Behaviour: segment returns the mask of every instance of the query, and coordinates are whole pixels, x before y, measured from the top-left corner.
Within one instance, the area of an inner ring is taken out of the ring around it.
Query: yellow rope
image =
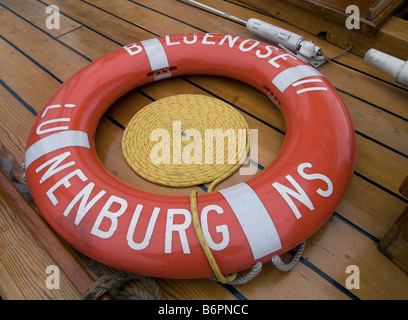
[[[144,108],[135,115],[127,126],[122,139],[122,151],[127,162],[134,171],[147,180],[162,185],[178,187],[187,187],[215,181],[215,185],[238,170],[241,164],[245,160],[249,150],[249,128],[245,120],[237,110],[220,100],[200,95],[192,95],[186,94],[165,98],[154,102]],[[223,147],[228,144],[227,137],[225,143],[217,144],[213,138],[212,145],[213,156],[204,153],[207,142],[211,146],[210,135],[208,129],[215,134],[217,130],[225,134],[230,128],[234,131],[237,138],[240,130],[246,129],[246,145],[237,144],[237,149]],[[189,139],[184,135],[192,127],[201,139],[195,137]],[[191,156],[194,143],[198,143],[196,150],[203,150],[195,157]],[[170,160],[157,163],[151,162],[157,154],[159,160]],[[230,154],[235,155],[233,163],[228,163]],[[194,162],[187,164],[184,160],[189,157]],[[222,159],[224,163],[217,163],[217,157]],[[210,157],[211,162],[205,160]]]
[[[196,232],[197,237],[204,252],[217,278],[221,283],[225,284],[232,281],[237,277],[237,273],[232,274],[230,275],[224,276],[219,267],[208,245],[202,232],[201,226],[199,221],[197,207],[196,197],[197,191],[193,190],[190,194],[190,203],[192,214],[194,228]]]
[[[211,182],[207,192],[213,191],[216,185],[237,171],[249,153],[250,139],[249,126],[241,114],[231,106],[217,99],[206,96],[198,95],[184,94],[161,99],[150,104],[137,113],[132,119],[127,126],[122,139],[122,152],[129,166],[138,174],[147,180],[162,185],[177,187],[187,187]],[[196,198],[197,191],[193,190],[190,195],[190,200],[193,222],[196,234],[210,264],[220,282],[225,283],[232,281],[236,275],[224,276],[220,270],[203,235],[198,217]],[[217,143],[217,134],[221,137]]]

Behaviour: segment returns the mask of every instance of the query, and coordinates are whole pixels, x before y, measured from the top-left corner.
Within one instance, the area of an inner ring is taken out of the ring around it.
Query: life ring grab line
[[[312,97],[310,96],[321,98],[321,95],[314,95],[318,92],[311,92],[312,90],[298,92],[298,91],[306,89],[311,85],[318,84],[319,86],[310,87],[313,88],[319,88],[312,91],[328,91],[331,93],[331,97],[333,97],[333,92],[330,88],[330,86],[326,84],[327,82],[316,70],[311,67],[302,64],[295,61],[294,65],[293,65],[294,59],[290,58],[287,56],[282,56],[285,54],[279,54],[282,53],[278,50],[274,56],[271,52],[271,60],[274,59],[272,62],[278,64],[278,60],[280,69],[282,66],[283,71],[281,71],[273,78],[277,84],[276,86],[271,79],[267,82],[263,81],[255,81],[249,80],[253,85],[255,82],[259,89],[265,86],[271,87],[271,83],[278,88],[282,95],[277,90],[276,94],[285,106],[289,102],[285,101],[283,93],[287,94],[288,90],[292,90],[291,92],[291,96],[295,97],[295,102],[300,100],[301,102],[306,101]],[[147,73],[148,74],[152,72],[156,75],[155,71],[160,70],[166,70],[160,74],[157,75],[161,78],[170,76],[177,75],[182,74],[183,68],[178,65],[175,67],[170,67],[172,59],[174,59],[174,53],[172,52],[170,53],[168,49],[164,44],[169,41],[173,47],[177,45],[173,44],[181,41],[185,35],[181,36],[175,36],[162,38],[149,41],[141,42],[141,44],[135,44],[129,45],[124,47],[125,50],[119,49],[114,53],[110,55],[111,62],[118,60],[119,62],[122,58],[122,65],[125,65],[125,60],[127,63],[131,62],[127,60],[129,55],[132,59],[138,57],[137,62],[141,59],[149,63],[149,67],[143,67],[143,63],[139,63],[140,67],[135,73],[139,74],[143,73],[146,78]],[[60,146],[60,148],[56,148],[50,152],[46,152],[43,150],[37,150],[28,152],[29,149],[37,143],[35,139],[31,139],[28,143],[28,151],[27,149],[28,154],[32,153],[41,154],[37,158],[29,163],[27,167],[28,171],[28,178],[29,182],[33,187],[32,189],[38,186],[38,182],[36,174],[32,173],[31,166],[37,160],[41,158],[46,155],[47,161],[42,160],[42,165],[48,161],[51,163],[48,168],[43,167],[43,171],[40,170],[40,173],[37,173],[37,176],[42,175],[46,171],[50,170],[50,178],[54,177],[57,181],[54,186],[59,183],[59,187],[55,188],[55,191],[59,192],[64,188],[58,188],[66,182],[71,182],[66,180],[62,182],[60,182],[64,179],[60,176],[66,177],[66,168],[57,172],[57,167],[61,168],[61,165],[65,163],[65,166],[67,163],[62,161],[59,163],[54,159],[59,156],[65,152],[70,152],[72,155],[77,156],[83,153],[81,150],[81,147],[69,146]],[[257,194],[258,189],[255,186],[255,191],[252,186],[258,185],[253,183],[257,178],[255,177],[246,183],[240,184],[234,188],[245,190],[243,196],[251,198],[250,194],[254,193],[259,200],[260,205],[256,205],[245,211],[248,212],[249,210],[253,211],[257,211],[260,217],[258,221],[260,226],[268,225],[269,226],[266,231],[270,234],[273,233],[273,228],[271,228],[271,223],[274,224],[276,231],[275,237],[277,233],[277,239],[284,241],[289,241],[286,239],[280,239],[283,237],[279,237],[279,232],[283,233],[285,232],[280,231],[281,226],[281,222],[275,225],[273,221],[276,217],[271,217],[272,214],[265,208],[269,205],[269,201],[265,201],[265,196],[263,195]],[[278,198],[279,194],[284,195],[288,197],[289,201],[282,201],[282,198],[280,203],[283,203],[283,207],[286,206],[286,211],[289,204],[293,204],[297,201],[302,203],[302,205],[307,207],[310,209],[310,205],[307,200],[312,195],[308,195],[306,190],[305,192],[298,182],[293,178],[295,170],[286,170],[286,175],[280,180],[280,187],[282,192],[280,193],[275,191],[275,198]],[[216,217],[219,219],[220,217],[227,218],[228,216],[229,222],[224,225],[231,228],[229,229],[235,228],[231,222],[230,213],[228,206],[234,207],[234,203],[233,205],[227,204],[229,199],[232,203],[237,200],[232,197],[229,193],[231,190],[226,189],[212,195],[211,194],[207,195],[199,195],[198,200],[198,204],[200,208],[201,206],[201,211],[207,208],[206,202],[202,203],[204,199],[208,199],[213,203],[217,203],[217,202],[222,204],[222,207],[220,204],[219,208],[224,211],[222,214],[217,215],[215,214],[216,210],[212,207],[213,211],[207,211],[206,216]],[[248,226],[247,222],[243,222],[245,223],[240,223],[241,233],[243,232],[245,238],[248,243],[246,247],[245,244],[240,244],[247,249],[243,251],[247,251],[245,255],[247,261],[244,263],[238,263],[234,260],[233,263],[232,268],[244,268],[248,267],[252,265],[254,260],[262,258],[262,253],[257,253],[257,250],[263,246],[268,246],[264,244],[268,241],[260,241],[260,244],[253,245],[253,247],[251,247],[250,239],[254,237],[255,241],[257,236],[253,230],[254,228],[250,227],[250,228],[246,227]],[[184,226],[187,225],[187,221],[188,217],[184,213],[180,215],[183,215],[186,220],[182,223],[178,225],[174,224],[170,224],[162,219],[161,218],[161,223],[166,226],[168,225],[174,228],[170,231],[176,234],[173,238],[177,237],[177,232],[180,239],[179,240],[181,243],[180,247],[182,250],[179,249],[185,257],[184,247],[188,247],[189,241],[192,249],[192,239],[187,240],[187,245],[182,243],[182,242],[186,240],[188,232],[187,227],[183,232],[180,230],[180,225]],[[111,266],[113,262],[108,258],[106,256],[98,246],[101,246],[97,244],[92,247],[91,251],[95,251],[95,252],[88,252],[91,250],[87,250],[81,241],[78,241],[78,239],[71,241],[77,246],[81,247],[87,254],[91,256],[95,253],[95,256],[97,256],[97,260],[103,260]],[[325,174],[316,173],[315,169],[314,164],[309,168],[313,167],[314,173],[306,173],[303,167],[303,177],[306,177],[308,181],[314,181],[320,182],[320,185],[322,185],[329,189],[327,184],[323,177],[327,177],[329,174],[323,175]],[[236,49],[237,46],[240,45],[246,41],[246,45],[251,43],[255,44],[259,45],[259,52],[268,52],[273,49],[266,49],[269,48],[267,45],[255,42],[253,42],[257,40],[246,40],[243,38],[242,42],[236,41],[229,49]],[[214,42],[210,40],[217,40],[221,42],[227,36],[221,36],[223,35],[217,36],[214,35],[210,38],[207,34],[203,35],[198,35],[190,36],[194,38],[197,37],[198,41],[200,38],[202,43],[206,42],[204,41],[210,42]],[[75,101],[71,97],[72,101],[61,101],[58,92],[47,103],[47,106],[54,105],[62,102],[66,102],[69,104],[74,105],[74,103],[79,106],[81,101]],[[321,216],[320,220],[316,220],[312,221],[314,225],[313,226],[308,233],[309,235],[315,231],[316,227],[320,227],[321,224],[327,219],[331,212]],[[144,51],[142,45],[147,47],[154,46],[162,46],[163,50],[158,51],[160,54],[154,58],[146,52],[157,52],[157,50],[151,50],[149,49]],[[151,271],[151,268],[147,266],[147,262],[143,261],[140,268],[136,268],[135,271],[147,274],[155,271]],[[210,71],[206,70],[203,70],[203,67],[195,66],[194,70],[189,70],[185,73],[190,74],[199,71],[203,71],[203,73],[214,73],[214,67],[215,66],[211,65]],[[289,82],[286,78],[282,80],[276,80],[282,72],[290,72],[286,70],[292,70],[291,72],[292,78]],[[276,249],[279,245],[277,241],[272,241],[269,245],[269,249],[264,252],[269,252],[269,254],[275,253]],[[305,239],[296,239],[284,247],[283,248],[286,251],[290,249],[298,244]],[[180,209],[187,210],[186,207],[188,208],[188,205],[185,206],[180,204],[178,196],[176,199],[167,199],[169,203],[176,205],[176,202],[180,208]],[[111,190],[105,192],[108,194],[109,193],[113,195],[118,187],[123,188],[124,185],[115,181]],[[163,271],[164,277],[184,277],[180,275],[182,274],[173,270],[173,273]],[[221,260],[231,260],[235,259],[224,259],[227,257],[223,257],[221,253],[228,251],[228,247],[220,251],[216,252],[217,260],[221,257]],[[58,111],[58,108],[53,108],[48,110],[44,117],[46,122],[47,117],[52,115],[55,117],[55,114],[53,115],[53,112]],[[346,176],[343,180],[341,184],[343,185],[338,188],[342,190],[339,192],[343,192],[345,188],[344,185],[349,184],[348,183],[347,179],[350,179],[350,174],[348,174],[349,177]],[[43,194],[36,194],[36,200],[41,200],[40,202],[43,204],[42,201],[44,199],[44,203],[50,199],[45,199]],[[123,219],[124,215],[119,215],[113,219],[111,216],[111,222],[113,225],[115,221],[116,225],[120,219],[118,218]],[[65,233],[66,237],[72,238],[71,232],[75,231],[75,228],[71,229],[67,228],[68,231],[60,231]],[[201,265],[200,270],[201,274],[204,275],[209,272],[208,268],[202,267]],[[198,275],[192,275],[191,271],[185,270],[184,276],[189,277],[195,277]],[[106,220],[110,220],[107,217],[110,208],[108,207],[104,212],[105,215],[101,216]],[[161,196],[149,195],[153,201],[161,200]],[[62,126],[62,122],[60,123],[49,123],[49,128],[55,128],[56,125]],[[139,79],[136,83],[144,83],[152,80],[150,75],[150,79]],[[90,182],[95,184],[95,191],[97,188],[96,178],[92,177],[93,178],[89,178]],[[228,266],[225,266],[225,263],[220,263],[227,272],[237,271],[236,269],[232,270],[228,270]],[[216,244],[211,237],[216,237],[218,234],[212,235],[208,231],[207,235],[212,242]],[[346,121],[344,125],[343,131],[347,131],[348,127],[350,127],[350,123]],[[214,229],[218,226],[212,222],[212,227],[210,227],[210,221],[207,221],[208,227],[210,229]],[[119,266],[123,269],[129,268],[129,266],[119,262]],[[121,88],[122,91],[129,89],[132,86],[128,83],[126,83],[125,88]],[[46,137],[49,137],[57,133],[53,132],[45,132]],[[90,200],[96,193],[90,193],[87,198],[88,204]],[[333,206],[324,205],[325,210],[331,210]],[[99,212],[103,211],[103,207],[96,205],[93,207],[98,208]],[[242,52],[247,53],[251,50],[244,51],[249,47],[243,47],[245,50],[237,53],[242,55]],[[71,112],[73,113],[73,118],[75,112],[81,108],[72,108]],[[67,201],[72,203],[72,197],[79,194],[76,192],[73,193],[75,194],[70,196],[71,198]],[[338,104],[340,104],[340,110],[341,108],[340,98],[333,100]],[[53,224],[57,228],[66,228],[66,222],[65,225],[62,227],[57,224]],[[350,165],[353,161],[353,159],[348,161],[348,172],[350,169]],[[61,89],[63,91],[62,96],[69,96],[69,91],[68,93]],[[200,58],[204,61],[199,62],[203,66],[205,66],[205,58]],[[41,118],[36,122],[38,123],[37,127],[32,127],[38,129],[38,125],[41,125]],[[42,209],[46,212],[50,210],[50,208],[46,206]],[[143,196],[147,197],[145,193],[138,193],[139,196],[143,198]],[[162,61],[164,61],[163,56],[163,51],[167,60],[167,64]],[[92,216],[89,212],[86,212],[86,218],[92,217]],[[239,78],[240,81],[248,82],[248,78],[243,79]],[[36,138],[36,134],[31,134],[30,137],[31,138]],[[237,215],[232,209],[232,216],[236,217]],[[260,78],[265,77],[264,73],[259,74]],[[341,121],[347,120],[347,116],[343,115],[343,119]],[[84,128],[76,128],[73,125],[70,129],[82,129]],[[98,100],[97,98],[99,104],[103,99],[99,97]],[[82,168],[83,163],[79,164],[76,166]],[[268,216],[270,218],[266,219],[267,223],[262,220]],[[259,62],[261,59],[258,57],[254,60]],[[197,45],[195,50],[202,50]],[[172,255],[177,248],[172,248]],[[257,203],[257,200],[252,199],[251,202]],[[152,68],[155,68],[159,65],[159,69],[152,70]],[[227,72],[227,76],[231,76],[231,72]],[[79,97],[80,98],[85,99],[87,95]],[[272,180],[268,184],[270,189],[274,189],[270,187]],[[52,165],[56,165],[52,170],[50,169]],[[65,131],[64,129],[59,132],[68,132],[69,130]],[[94,213],[93,217],[90,220],[96,219]],[[81,222],[78,226],[81,226],[85,223]],[[132,54],[129,53],[129,47],[132,51]],[[115,86],[115,83],[110,82],[111,85]],[[44,186],[48,184],[48,189],[50,184],[46,182]],[[151,215],[150,219],[147,218],[148,221],[152,221]],[[136,55],[135,50],[140,50]],[[69,187],[64,189],[69,192]],[[141,54],[137,54],[143,52],[145,52],[145,55]],[[340,114],[344,113],[344,106],[343,109]],[[263,210],[268,214],[262,214]],[[157,217],[157,221],[159,221],[161,217]],[[300,166],[303,162],[299,163],[296,164]],[[128,53],[128,56],[122,54],[124,53]],[[281,56],[280,60],[275,58]],[[225,71],[224,69],[219,72],[222,73]],[[152,62],[155,58],[158,61]],[[320,174],[320,176],[311,176],[314,175]],[[242,208],[239,205],[240,209],[235,209],[238,211]],[[286,66],[286,62],[289,62],[288,66]],[[150,69],[146,74],[146,69]],[[87,172],[83,175],[88,175],[89,173]],[[291,187],[293,191],[288,191]],[[166,208],[161,207],[164,209],[161,211],[165,211]],[[305,236],[304,231],[301,236]],[[233,256],[237,256],[236,251]],[[207,45],[207,48],[212,47],[209,45]],[[95,127],[94,122],[91,126]],[[97,168],[100,164],[96,163]],[[252,54],[256,47],[252,48],[253,49]],[[349,135],[351,134],[349,129],[348,131]],[[250,235],[253,233],[256,235],[255,236]],[[201,258],[197,260],[202,262]],[[351,142],[351,138],[347,137],[346,139],[350,139]],[[315,201],[316,197],[311,200]],[[175,217],[174,211],[172,216]],[[61,139],[61,141],[65,141],[65,139]],[[92,146],[92,142],[88,143]],[[78,205],[79,201],[74,205]],[[60,216],[59,220],[63,220]],[[83,221],[87,221],[83,217]],[[93,227],[95,227],[95,223],[93,223]],[[126,260],[128,264],[131,262]],[[186,48],[191,49],[191,46]],[[136,62],[132,61],[133,65]],[[46,126],[41,127],[46,129]],[[34,144],[30,141],[35,141]],[[288,178],[289,177],[293,180],[289,180]],[[86,241],[93,242],[87,239]],[[191,64],[190,60],[187,62]],[[53,218],[48,217],[49,220]],[[211,46],[215,47],[212,43]],[[176,247],[173,243],[172,246]],[[126,74],[130,74],[127,71]],[[154,80],[160,80],[159,78]],[[76,117],[80,117],[77,114]],[[78,121],[82,123],[84,121]],[[52,181],[51,179],[46,181]],[[294,179],[295,183],[292,183]],[[312,187],[316,189],[318,187]],[[186,203],[188,203],[188,199],[187,199]],[[112,237],[116,239],[118,237]],[[280,246],[282,249],[282,243]],[[248,257],[252,257],[249,260]],[[236,257],[235,260],[239,260]],[[251,75],[255,78],[256,76]],[[273,66],[270,62],[269,64]],[[155,65],[156,67],[151,67]],[[351,154],[351,159],[353,156]],[[38,165],[37,169],[40,167]],[[223,193],[226,195],[224,197]],[[339,197],[336,195],[337,199]],[[227,210],[228,212],[230,214],[227,214]],[[101,215],[99,213],[99,218]],[[308,219],[303,219],[304,221]],[[254,221],[249,221],[252,223]],[[103,235],[105,233],[100,233]],[[250,250],[248,251],[248,246]],[[236,47],[233,46],[236,44]],[[141,215],[141,212],[138,213]],[[247,58],[249,57],[245,57],[245,59]],[[183,65],[182,63],[179,65]],[[78,80],[78,76],[77,78],[76,80]],[[44,115],[44,111],[42,114]],[[248,252],[250,252],[249,256]],[[127,252],[129,251],[124,250]],[[198,54],[198,52],[195,53]],[[236,73],[233,74],[236,75]],[[285,119],[286,122],[286,116]],[[66,125],[66,123],[63,124]],[[72,130],[70,131],[76,131]],[[135,215],[132,216],[135,217]],[[139,220],[142,221],[142,219]],[[231,263],[231,261],[228,262]],[[233,38],[228,38],[231,39]],[[105,72],[106,74],[106,69]],[[41,138],[44,139],[46,138]],[[91,151],[93,150],[88,150]],[[74,158],[77,159],[79,158]],[[106,189],[108,188],[103,188]],[[179,197],[182,198],[184,197]],[[167,212],[168,214],[168,209]],[[222,229],[225,230],[227,229]],[[231,234],[231,229],[230,232]],[[195,244],[194,247],[195,249]],[[258,250],[261,251],[263,250]],[[303,190],[303,194],[302,191]],[[263,209],[262,208],[263,205]]]

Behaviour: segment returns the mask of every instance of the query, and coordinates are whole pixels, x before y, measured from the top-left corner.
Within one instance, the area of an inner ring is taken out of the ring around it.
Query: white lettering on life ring
[[[238,49],[242,52],[249,52],[253,50],[256,50],[255,53],[258,58],[264,59],[270,56],[273,52],[273,50],[280,51],[277,47],[270,45],[265,47],[266,52],[262,52],[261,49],[256,49],[260,45],[260,41],[252,39],[245,39],[238,45]],[[198,40],[198,36],[195,34],[191,34],[187,36],[183,36],[182,41],[175,41],[171,39],[171,36],[165,36],[165,46],[175,46],[180,45],[183,43],[188,45],[195,44]],[[229,48],[235,47],[237,40],[241,38],[240,36],[224,35],[222,39],[218,41],[218,45],[221,46],[227,44]],[[136,55],[143,51],[143,46],[137,43],[134,43],[123,46],[130,56]],[[213,38],[217,35],[209,33],[206,33],[202,39],[201,42],[202,45],[216,45],[217,43]],[[274,61],[280,59],[286,60],[288,55],[290,54],[284,53],[284,55],[278,56],[275,60],[271,60],[269,63],[277,68],[281,67]],[[297,60],[297,57],[291,56],[293,59]]]
[[[186,230],[190,226],[192,219],[191,214],[188,210],[184,209],[168,209],[167,216],[166,226],[165,245],[165,253],[169,254],[172,252],[173,232],[177,232],[179,234],[179,238],[182,246],[183,254],[190,254],[189,244],[187,239]],[[175,224],[174,221],[176,215],[184,215],[184,222],[180,224]]]
[[[132,56],[137,54],[143,51],[143,47],[135,43],[131,43],[133,44],[126,45],[122,47],[128,52],[128,54]]]
[[[232,187],[220,191],[233,210],[248,240],[255,260],[281,249],[280,239],[273,221],[257,195],[251,187],[245,183],[241,183]],[[118,227],[120,216],[124,214],[128,207],[128,201],[111,194],[104,204],[93,224],[91,234],[104,239],[112,237]],[[164,253],[172,254],[174,242],[174,233],[178,236],[184,254],[190,254],[190,247],[186,231],[191,226],[192,220],[190,210],[178,208],[169,208],[167,212],[165,234]],[[74,224],[78,226],[91,208],[105,196],[106,190],[100,190],[91,198],[95,186],[94,182],[88,182],[71,200],[63,212],[63,216],[67,217],[77,206]],[[298,200],[307,207],[310,211],[314,211],[314,205],[304,190],[291,175],[284,176],[292,185],[294,189],[275,181],[272,185],[287,203],[297,219],[303,217],[293,199]],[[134,237],[138,222],[143,210],[143,204],[138,204],[135,209],[129,225],[126,238],[128,246],[135,250],[142,250],[148,247],[154,232],[157,220],[161,209],[157,207],[153,209],[142,242],[135,242]],[[201,210],[201,223],[204,236],[210,248],[217,251],[223,250],[229,245],[230,237],[228,226],[224,224],[215,226],[215,231],[221,235],[221,241],[215,242],[209,230],[208,217],[211,212],[223,215],[224,209],[217,205],[208,205]],[[68,150],[39,165],[35,171],[42,174],[40,184],[63,170],[75,165],[75,161],[68,161],[71,154]],[[75,169],[62,177],[49,188],[46,194],[53,206],[58,206],[58,190],[63,187],[69,188],[74,184],[85,182],[89,179],[80,169]],[[316,193],[323,197],[330,197],[333,192],[333,183],[328,177],[320,173],[308,173],[304,171],[313,167],[311,163],[300,163],[297,169],[299,176],[308,181],[319,180],[326,184],[326,188],[317,188]],[[181,217],[183,222],[175,224],[176,216]],[[104,229],[101,227],[106,220]],[[259,236],[264,234],[267,239]],[[116,209],[112,210],[115,205]]]
[[[99,214],[90,233],[101,238],[105,239],[109,238],[113,235],[116,230],[118,226],[118,218],[127,210],[128,203],[125,199],[112,195],[105,204]],[[108,219],[110,224],[108,230],[101,230],[101,223],[106,219]],[[115,204],[119,204],[119,209],[112,211],[111,208]]]
[[[112,195],[106,200],[101,200],[106,194],[105,190],[94,191],[95,187],[95,183],[89,182],[76,194],[65,208],[63,212],[63,216],[67,217],[76,209],[74,223],[77,227],[94,205],[100,201],[105,201],[92,228],[91,233],[96,236],[105,239],[112,237],[117,229],[119,222],[119,217],[128,209],[128,200]],[[165,253],[171,254],[174,240],[174,233],[178,234],[184,254],[190,254],[190,249],[186,231],[191,226],[191,212],[185,209],[169,208],[166,213],[167,215],[165,234],[165,240],[164,249]],[[129,247],[135,250],[143,250],[149,246],[161,208],[155,207],[149,219],[148,225],[142,241],[137,243],[134,239],[135,233],[139,219],[142,214],[143,204],[137,204],[128,228],[126,240]],[[201,223],[203,227],[203,233],[211,249],[216,250],[223,250],[228,246],[230,239],[229,231],[227,225],[215,225],[215,231],[221,234],[222,238],[220,242],[215,242],[210,234],[208,224],[208,216],[210,212],[223,213],[223,209],[219,206],[215,205],[208,205],[201,210]],[[71,152],[67,151],[52,158],[41,164],[36,168],[35,172],[42,175],[40,179],[40,184],[44,182],[49,178],[75,165],[75,161],[70,161]],[[85,182],[89,179],[79,168],[66,174],[55,182],[48,190],[46,194],[50,202],[56,207],[59,203],[58,194],[60,189],[64,187],[69,188],[78,189],[78,183]],[[184,216],[184,222],[177,224],[174,221],[176,216]],[[109,227],[102,230],[102,225],[105,220]],[[111,209],[115,204],[120,206],[115,210]]]
[[[304,190],[298,183],[291,175],[286,175],[285,177],[292,185],[296,190],[296,191],[278,182],[274,182],[272,185],[280,194],[289,206],[291,210],[295,215],[296,219],[300,219],[302,216],[298,208],[292,199],[293,198],[299,201],[303,204],[311,211],[315,209],[313,204],[309,197]],[[327,185],[327,190],[325,191],[319,188],[315,191],[320,195],[327,198],[332,194],[333,190],[333,184],[331,180],[326,176],[320,173],[308,174],[304,172],[304,168],[312,168],[312,165],[309,163],[303,163],[298,166],[297,171],[301,177],[307,180],[320,180],[324,181]]]
[[[222,214],[224,211],[220,206],[216,205],[209,205],[204,207],[201,213],[201,225],[202,231],[208,245],[212,250],[219,251],[224,249],[228,246],[230,239],[229,231],[227,225],[216,226],[216,231],[222,235],[222,240],[218,243],[214,242],[209,231],[208,222],[208,216],[209,212],[214,211],[218,214]]]
[[[150,218],[144,238],[142,242],[138,243],[134,242],[134,235],[139,218],[143,209],[143,205],[138,204],[133,215],[128,231],[127,236],[127,242],[130,247],[135,250],[143,250],[149,245],[160,210],[161,208],[155,207]]]

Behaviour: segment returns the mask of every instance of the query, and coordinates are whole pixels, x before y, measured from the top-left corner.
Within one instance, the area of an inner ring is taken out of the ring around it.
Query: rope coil
[[[216,185],[237,171],[248,156],[250,145],[250,132],[248,124],[240,113],[229,105],[217,99],[199,95],[184,94],[170,97],[156,101],[145,107],[134,116],[127,126],[122,139],[122,151],[127,162],[134,171],[145,179],[158,184],[176,187],[194,186],[211,182],[207,192],[213,191]],[[194,228],[201,246],[218,280],[224,284],[235,280],[236,274],[224,276],[215,260],[202,232],[198,216],[196,195],[197,191],[193,190],[190,194],[190,202]],[[157,152],[158,145],[162,152]],[[160,135],[162,140],[157,142]],[[227,148],[224,147],[227,139]],[[193,136],[195,141],[190,141]],[[217,140],[214,146],[214,139]]]
[[[242,115],[231,106],[217,99],[201,95],[184,94],[169,97],[155,101],[142,109],[132,118],[125,130],[122,140],[122,152],[127,163],[136,173],[151,182],[166,186],[179,187],[188,187],[211,182],[215,185],[237,171],[246,158],[249,151],[249,145],[250,134],[249,127]],[[227,148],[225,148],[225,140],[227,140]]]

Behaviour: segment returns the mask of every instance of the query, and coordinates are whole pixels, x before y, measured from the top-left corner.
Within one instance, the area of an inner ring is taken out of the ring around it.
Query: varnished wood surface
[[[37,218],[38,223],[29,220],[28,216],[20,215],[26,203],[21,194],[16,191],[12,183],[4,173],[0,171],[0,224],[1,228],[0,247],[0,296],[10,299],[18,300],[25,299],[80,299],[81,295],[71,280],[63,272],[59,272],[58,281],[52,281],[50,277],[48,286],[64,287],[64,290],[50,290],[47,286],[46,281],[48,277],[55,273],[56,263],[53,258],[43,246],[46,241],[53,247],[54,252],[59,250],[55,247],[62,244],[58,241],[47,241],[47,226]],[[77,272],[81,264],[75,264],[75,271],[71,275],[75,277],[80,276],[79,287],[92,284],[91,277],[81,278],[82,272]],[[30,227],[43,229],[40,239],[30,232]],[[70,268],[74,259],[65,259],[64,266]],[[63,248],[63,252],[70,252]],[[34,218],[39,216],[35,213]]]
[[[224,286],[206,279],[188,280],[158,280],[166,299],[408,299],[408,275],[377,250],[377,243],[407,206],[408,202],[399,193],[398,189],[408,171],[408,91],[393,83],[391,78],[365,64],[360,57],[347,53],[337,60],[320,67],[319,71],[329,79],[343,99],[350,113],[356,130],[357,160],[355,171],[349,190],[331,219],[314,235],[309,239],[302,259],[292,272],[282,273],[269,264],[264,265],[262,273],[250,283],[240,286]],[[0,135],[2,146],[0,154],[10,159],[14,165],[13,175],[21,180],[21,169],[27,137],[36,115],[50,95],[69,77],[95,59],[125,44],[167,34],[198,32],[228,33],[257,38],[242,26],[179,1],[171,0],[114,0],[0,0]],[[265,168],[277,154],[284,139],[285,123],[280,113],[263,94],[239,82],[213,77],[194,76],[166,80],[140,88],[122,98],[113,105],[101,122],[97,134],[98,155],[107,168],[119,178],[143,188],[162,192],[187,193],[185,189],[169,190],[152,185],[133,174],[120,155],[120,142],[124,127],[136,112],[152,101],[179,93],[195,93],[208,95],[223,99],[242,111],[251,128],[259,128],[259,164]],[[330,58],[343,50],[283,22],[228,1],[206,0],[202,2],[246,19],[255,17],[301,34],[317,43]],[[62,12],[59,30],[48,30],[45,25],[47,5],[57,5]],[[347,290],[345,282],[347,277],[346,268],[351,264],[359,267],[361,278],[360,289]],[[82,256],[85,267],[96,277],[113,272],[113,270]],[[218,188],[238,183],[243,177],[234,175]],[[5,202],[1,201],[0,215],[4,216],[12,214]],[[16,236],[22,254],[33,241],[21,241]],[[29,275],[42,283],[41,274]],[[7,289],[1,289],[2,294],[7,298]],[[9,218],[3,223],[14,225]],[[20,298],[29,298],[29,291]],[[45,295],[30,298],[50,298]],[[14,261],[1,261],[12,265]],[[6,236],[2,231],[0,239]]]
[[[351,2],[347,0],[289,0],[286,2],[290,2],[295,5],[300,6],[317,13],[329,19],[332,19],[341,23],[345,21],[348,16],[346,12],[347,7],[351,5],[357,6],[359,9],[360,22],[361,26],[360,31],[370,35],[374,34],[377,30],[401,5],[405,1],[399,0],[400,1],[386,0],[354,0]]]

